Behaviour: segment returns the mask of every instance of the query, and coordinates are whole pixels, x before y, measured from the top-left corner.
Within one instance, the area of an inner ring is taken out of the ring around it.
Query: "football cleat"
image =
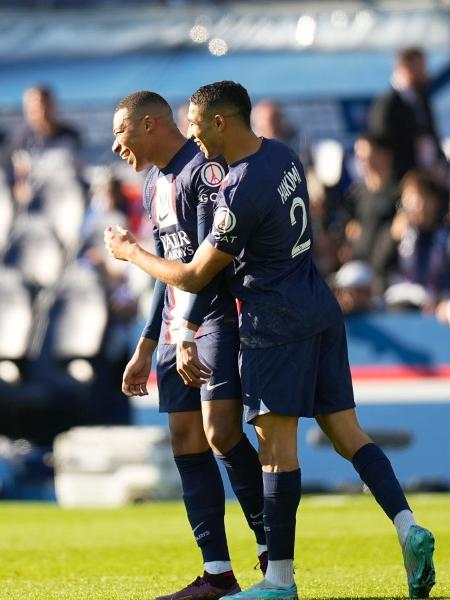
[[[217,600],[222,597],[226,597],[229,600],[230,595],[236,594],[240,591],[240,587],[234,577],[231,580],[235,582],[228,588],[222,588],[212,585],[204,575],[198,577],[191,583],[182,589],[172,594],[157,597],[155,600]]]
[[[298,600],[297,586],[294,584],[286,588],[277,587],[265,580],[264,580],[247,589],[232,595],[224,596],[222,600]]]
[[[407,578],[410,598],[428,598],[431,589],[435,583],[435,571],[433,563],[434,542],[434,538],[431,532],[417,525],[412,525],[408,532],[403,550],[405,568],[407,573]]]

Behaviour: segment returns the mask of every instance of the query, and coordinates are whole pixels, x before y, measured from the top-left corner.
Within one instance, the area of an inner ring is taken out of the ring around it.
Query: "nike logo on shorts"
[[[250,518],[255,519],[263,515],[263,510],[258,513],[254,515],[250,513]]]
[[[207,390],[210,391],[218,387],[225,385],[229,381],[225,381],[214,385],[212,385],[208,382],[207,386],[206,387]]]

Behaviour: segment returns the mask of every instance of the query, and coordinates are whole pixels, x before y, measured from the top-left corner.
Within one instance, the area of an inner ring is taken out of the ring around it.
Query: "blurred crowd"
[[[368,115],[366,131],[359,132],[352,149],[344,148],[337,140],[324,140],[308,143],[301,137],[301,128],[294,128],[287,122],[280,106],[275,102],[265,100],[255,105],[253,113],[255,130],[262,135],[283,140],[299,152],[306,169],[315,242],[314,249],[316,262],[336,294],[344,313],[349,314],[380,310],[414,310],[435,315],[442,323],[450,324],[450,266],[449,167],[435,124],[429,96],[426,56],[420,48],[409,48],[399,52],[395,61],[389,90],[374,101]]]
[[[127,423],[128,415],[127,401],[121,396],[119,382],[128,356],[136,321],[145,318],[153,284],[148,277],[105,254],[102,232],[107,225],[122,224],[150,246],[150,228],[140,202],[142,179],[121,172],[121,166],[111,158],[111,167],[84,165],[82,133],[60,119],[53,91],[41,85],[26,89],[23,98],[23,125],[17,130],[4,132],[1,139],[0,202],[0,265],[2,284],[0,291],[0,416],[4,431],[13,437],[42,435],[44,443],[68,424],[104,422]],[[336,140],[307,140],[300,123],[290,123],[280,104],[269,98],[256,103],[252,114],[254,130],[260,135],[285,141],[301,156],[307,175],[317,264],[330,283],[345,314],[406,309],[432,313],[447,326],[450,322],[449,168],[436,127],[429,98],[426,58],[420,48],[410,48],[397,55],[388,92],[375,100],[368,116],[367,129],[356,137],[353,148],[345,148]],[[186,104],[178,110],[179,129],[187,133]],[[43,428],[35,428],[35,418],[43,419]]]

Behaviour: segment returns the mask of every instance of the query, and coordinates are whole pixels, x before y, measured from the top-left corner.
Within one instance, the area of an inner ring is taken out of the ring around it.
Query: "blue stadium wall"
[[[382,445],[393,464],[403,485],[409,489],[442,489],[450,485],[450,328],[441,325],[432,317],[425,317],[412,313],[389,315],[383,314],[356,316],[347,319],[349,350],[358,413],[361,424]],[[336,490],[357,488],[361,485],[351,465],[336,454],[320,433],[314,419],[302,419],[299,433],[299,451],[305,487],[311,490]],[[134,406],[134,422],[144,424],[167,424],[167,416],[158,414],[156,407]],[[252,427],[245,429],[254,443],[255,439]]]

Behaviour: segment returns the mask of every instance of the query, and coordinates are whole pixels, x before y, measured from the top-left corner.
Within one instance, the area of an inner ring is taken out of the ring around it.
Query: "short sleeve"
[[[207,237],[208,241],[216,248],[237,257],[245,247],[255,227],[259,221],[259,215],[252,198],[237,186],[235,187],[227,187],[220,191],[217,201],[213,225]]]

